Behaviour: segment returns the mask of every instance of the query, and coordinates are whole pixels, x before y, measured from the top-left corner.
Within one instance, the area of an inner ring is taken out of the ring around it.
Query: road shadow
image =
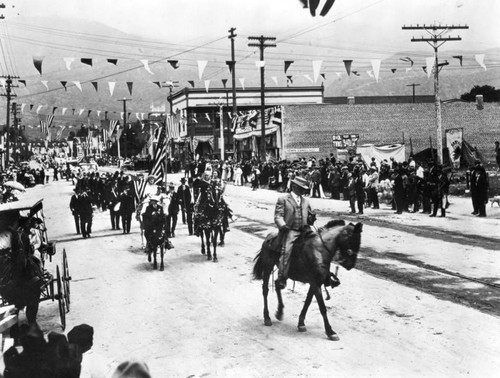
[[[55,239],[56,242],[60,243],[76,241],[80,240],[97,239],[111,237],[116,237],[122,235],[130,235],[135,233],[137,232],[132,232],[129,234],[124,234],[121,232],[119,233],[113,230],[113,234],[110,230],[110,232],[103,233],[103,231],[100,231],[96,233],[92,233],[90,238],[86,239],[84,238],[80,235],[74,235],[66,237]]]

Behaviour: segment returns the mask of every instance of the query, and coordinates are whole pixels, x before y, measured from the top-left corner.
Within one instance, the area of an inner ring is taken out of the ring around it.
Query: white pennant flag
[[[67,110],[67,108],[63,107],[62,110],[62,115],[64,115]]]
[[[314,60],[316,61],[312,61],[313,71],[314,83],[316,83],[318,78],[320,74],[322,64],[322,60]]]
[[[239,78],[240,83],[243,90],[245,90],[245,84],[244,86],[245,81],[245,78]]]
[[[98,118],[100,115],[101,111],[99,110],[96,111]]]
[[[48,83],[48,81],[41,81],[41,83],[45,86],[47,91],[49,90]]]
[[[77,116],[81,116],[85,109],[80,109],[79,111],[79,115]]]
[[[408,67],[405,69],[406,73],[407,73],[412,70],[412,67]]]
[[[258,60],[260,61],[256,61],[255,64],[257,68],[261,68],[265,66],[265,61],[264,61]]]
[[[312,83],[314,83],[312,77],[311,79],[310,75],[306,74],[302,75]]]
[[[82,87],[80,82],[78,81],[73,81],[73,82],[78,89],[82,92]]]
[[[36,113],[38,114],[43,107],[45,105],[39,105],[37,108]]]
[[[342,75],[342,73],[340,72],[335,72],[335,73],[337,76],[339,80],[340,80],[340,79]]]
[[[25,109],[26,104],[22,103],[24,104],[21,104],[21,113],[25,112],[24,111],[24,107]]]
[[[138,120],[140,120],[139,115],[139,113],[135,113],[137,121]]]
[[[205,87],[207,94],[209,90],[210,80],[206,80],[204,81],[205,85]]]
[[[485,54],[476,54],[475,57],[475,59],[480,66],[481,66],[486,72],[487,68],[484,63]]]
[[[202,61],[197,61],[198,65],[199,78],[201,81],[202,77],[202,76],[208,62],[209,61],[204,60]]]
[[[120,112],[120,118],[123,119],[124,119],[124,112]]]
[[[144,65],[144,67],[150,74],[154,75],[154,73],[150,70],[147,58],[139,61]]]
[[[427,75],[429,79],[434,68],[435,58],[436,57],[427,57],[426,60],[426,65]]]
[[[371,61],[373,73],[376,80],[378,83],[379,77],[380,68],[381,64],[381,60],[379,59],[372,59]]]
[[[0,78],[0,85],[5,88],[6,84],[6,78]]]
[[[110,93],[111,96],[113,96],[113,94],[116,82],[108,82]]]
[[[372,70],[370,70],[366,71],[366,72],[370,78],[374,78],[374,75]]]
[[[276,85],[278,85],[278,80],[276,76],[272,76],[271,78]]]
[[[67,57],[63,58],[66,64],[66,66],[67,70],[71,70],[71,64],[74,62],[75,58],[71,57]]]

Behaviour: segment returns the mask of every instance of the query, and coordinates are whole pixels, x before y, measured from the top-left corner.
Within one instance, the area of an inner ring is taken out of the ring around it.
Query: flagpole
[[[117,145],[118,161],[118,168],[120,167],[120,163],[119,165],[120,159],[120,138],[117,138]],[[117,136],[119,135],[119,125],[116,126]]]
[[[165,113],[165,120],[164,124],[165,130],[165,151],[164,170],[164,185],[166,189],[167,187],[167,177],[168,157],[168,133],[167,122],[167,118],[168,116],[166,111]]]

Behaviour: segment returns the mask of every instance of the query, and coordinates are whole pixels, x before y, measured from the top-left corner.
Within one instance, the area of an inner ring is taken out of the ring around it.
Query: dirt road
[[[247,376],[251,377],[288,376],[394,377],[407,376],[441,377],[445,376],[494,377],[500,367],[499,346],[500,325],[497,288],[469,280],[457,281],[446,272],[461,272],[464,276],[497,284],[500,276],[497,251],[492,247],[499,232],[490,241],[467,243],[456,238],[447,240],[430,231],[417,233],[414,229],[387,227],[380,222],[396,223],[424,229],[429,219],[408,214],[401,216],[379,214],[359,219],[365,223],[359,269],[339,272],[342,284],[331,292],[332,298],[327,304],[330,323],[341,339],[334,343],[326,339],[317,305],[312,304],[306,321],[308,333],[297,333],[296,323],[308,287],[301,284],[289,284],[284,294],[286,318],[270,327],[263,326],[261,282],[251,279],[253,260],[265,234],[272,228],[272,215],[276,193],[228,187],[226,197],[236,215],[224,248],[219,249],[219,264],[209,262],[201,255],[198,238],[187,235],[186,225],[180,224],[173,240],[175,248],[167,253],[165,272],[154,271],[140,248],[139,226],[135,221],[130,235],[111,230],[108,213],[95,213],[92,238],[84,240],[76,235],[68,207],[72,186],[63,181],[31,189],[26,196],[43,196],[50,238],[58,240],[58,250],[67,249],[72,280],[72,306],[67,318],[69,328],[86,322],[96,328],[93,351],[112,365],[129,358],[145,359],[156,377]],[[42,303],[39,319],[43,328],[57,330],[59,321],[56,304]],[[340,215],[336,212],[347,205],[313,200],[321,215],[318,223]],[[433,219],[434,229],[452,233],[450,222],[461,222],[459,214],[448,219]],[[465,304],[441,293],[455,293],[470,290]],[[496,227],[495,220],[482,220],[482,230]],[[464,233],[479,235],[471,225]],[[275,309],[276,300],[271,292],[270,308]],[[476,306],[470,296],[481,298],[481,304]],[[59,253],[50,268],[60,263]],[[419,262],[438,269],[423,269]],[[491,301],[489,310],[487,294],[489,290]]]

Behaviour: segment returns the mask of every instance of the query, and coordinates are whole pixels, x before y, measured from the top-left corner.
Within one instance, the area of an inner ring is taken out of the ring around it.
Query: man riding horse
[[[313,224],[315,219],[315,215],[312,211],[310,203],[303,195],[309,191],[309,185],[307,180],[297,175],[291,182],[291,192],[278,198],[275,209],[274,220],[279,230],[278,237],[278,242],[281,247],[281,253],[279,263],[279,269],[278,278],[275,285],[283,290],[286,286],[286,282],[288,274],[290,257],[292,251],[293,243],[306,227]]]

